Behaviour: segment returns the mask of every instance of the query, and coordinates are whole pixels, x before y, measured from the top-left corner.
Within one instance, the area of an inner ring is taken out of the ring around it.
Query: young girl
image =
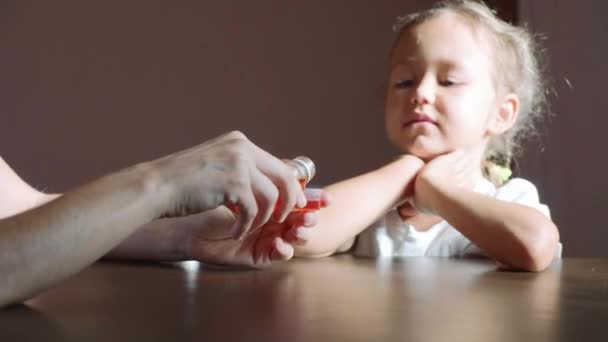
[[[302,230],[299,237],[304,242],[295,253],[301,256],[324,256],[351,249],[356,256],[451,256],[484,255],[512,268],[531,271],[544,270],[559,251],[559,233],[549,216],[548,208],[540,203],[535,185],[521,178],[508,180],[507,169],[522,137],[533,129],[532,125],[544,100],[544,90],[536,48],[530,34],[499,19],[482,3],[463,0],[443,2],[429,10],[400,18],[396,29],[399,35],[391,51],[391,67],[385,103],[387,133],[391,141],[405,153],[401,158],[377,170],[327,187],[333,198],[332,207],[320,211],[318,228],[311,230]]]

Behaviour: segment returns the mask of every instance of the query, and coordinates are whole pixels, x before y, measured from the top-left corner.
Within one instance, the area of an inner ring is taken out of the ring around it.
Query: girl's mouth
[[[432,119],[428,116],[424,114],[418,113],[414,113],[414,115],[408,120],[403,123],[403,127],[406,127],[421,124],[432,124],[436,126],[437,122]]]

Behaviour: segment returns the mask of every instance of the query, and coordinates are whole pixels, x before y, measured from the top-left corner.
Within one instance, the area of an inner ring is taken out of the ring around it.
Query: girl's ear
[[[495,135],[499,135],[503,133],[512,127],[516,121],[519,111],[519,100],[516,94],[511,93],[511,94],[506,95],[502,102],[499,105],[498,111],[490,123],[488,130],[491,134]]]

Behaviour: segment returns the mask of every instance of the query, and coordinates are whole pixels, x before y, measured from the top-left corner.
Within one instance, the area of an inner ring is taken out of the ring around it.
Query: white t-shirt
[[[479,248],[446,221],[439,222],[426,231],[417,231],[412,225],[402,221],[396,209],[393,209],[382,218],[358,235],[355,247],[353,251],[354,255],[371,257],[384,256],[429,256],[452,257],[476,256],[485,255]],[[540,202],[536,187],[529,181],[519,178],[513,178],[497,189],[490,181],[484,179],[477,184],[474,191],[508,202],[513,202],[535,208],[550,218],[549,208]],[[561,244],[557,247],[556,256],[561,257]]]

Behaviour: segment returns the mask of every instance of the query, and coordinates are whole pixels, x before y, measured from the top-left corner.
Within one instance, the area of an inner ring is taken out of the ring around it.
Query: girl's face
[[[444,14],[413,27],[402,33],[393,52],[386,102],[386,127],[390,141],[404,151],[427,160],[459,148],[483,153],[490,135],[488,129],[490,121],[497,111],[495,88],[492,77],[493,73],[489,50],[472,28],[455,15]]]

